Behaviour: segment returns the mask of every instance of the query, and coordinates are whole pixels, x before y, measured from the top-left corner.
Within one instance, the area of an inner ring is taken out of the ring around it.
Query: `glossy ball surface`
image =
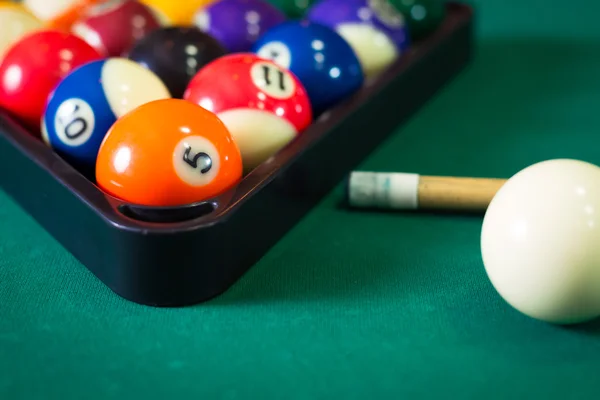
[[[361,62],[365,75],[371,77],[379,74],[395,61],[406,51],[410,44],[410,38],[408,28],[402,14],[386,0],[322,0],[314,5],[307,13],[307,20],[323,24],[335,30],[351,45]]]
[[[4,2],[0,2],[0,62],[7,49],[27,34],[43,29],[43,23],[37,18],[22,6],[14,3]]]
[[[163,15],[169,26],[186,26],[192,24],[194,15],[198,10],[214,2],[216,0],[140,0],[141,2],[150,7],[157,13]]]
[[[97,183],[103,191],[126,202],[148,206],[178,206],[207,200],[227,190],[239,182],[242,176],[242,164],[239,150],[225,126],[216,115],[198,106],[179,99],[167,99],[148,103],[130,112],[115,123],[106,136],[98,155],[96,173]]]
[[[294,73],[300,80],[306,89],[311,101],[313,112],[318,114],[346,99],[362,87],[364,78],[360,62],[353,50],[343,38],[330,28],[315,23],[290,21],[276,26],[266,33],[255,45],[254,50],[258,56],[272,60],[278,64]]]
[[[429,35],[438,28],[443,21],[446,15],[446,0],[389,0],[406,19],[411,38],[414,40],[419,40]]]
[[[236,141],[242,153],[245,170],[251,170],[269,158],[290,142],[312,122],[312,110],[307,93],[297,76],[269,60],[263,59],[251,53],[238,53],[220,58],[207,65],[193,78],[184,95],[185,99],[216,113],[226,125]]]
[[[109,0],[88,9],[84,17],[73,25],[72,31],[95,48],[106,57],[116,57],[123,56],[136,42],[155,30],[161,27],[162,23],[149,8],[136,0]]]
[[[194,27],[166,27],[154,31],[141,40],[130,50],[128,57],[152,71],[167,85],[172,96],[178,98],[182,97],[189,83],[199,70],[212,61],[226,54],[225,48],[214,38]]]
[[[74,22],[80,18],[86,11],[88,7],[105,0],[23,0],[24,6],[34,14],[38,18],[46,24],[44,25],[48,28],[63,30],[69,30]]]
[[[106,60],[95,61],[84,65],[75,70],[62,81],[50,97],[43,121],[42,133],[45,141],[60,155],[83,173],[93,176],[98,150],[106,134],[117,119],[145,103],[170,97],[168,90],[162,82],[154,73],[127,59],[119,58],[113,58]]]
[[[42,118],[48,97],[62,79],[76,68],[88,62],[100,59],[101,55],[93,48],[75,35],[53,30],[42,30],[27,35],[10,48],[0,64],[0,106],[10,112],[35,132],[39,132]]]
[[[229,52],[249,52],[256,40],[271,28],[286,20],[285,14],[264,0],[220,0],[198,11],[194,18],[195,24],[203,31],[214,37],[222,43]]]
[[[287,17],[291,19],[301,19],[305,14],[312,4],[316,2],[316,0],[267,0],[272,4],[277,7],[286,14]]]
[[[481,250],[486,271],[495,289],[512,306],[524,314],[543,321],[561,324],[580,323],[600,316],[600,167],[580,161],[559,159],[537,163],[522,170],[508,180],[491,201],[484,218],[481,235]]]

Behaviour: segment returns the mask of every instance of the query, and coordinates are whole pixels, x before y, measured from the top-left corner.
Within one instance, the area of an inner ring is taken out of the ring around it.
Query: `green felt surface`
[[[0,191],[0,399],[88,399],[127,398],[263,399],[402,398],[597,398],[600,353],[600,322],[566,329],[528,319],[508,307],[493,289],[485,275],[479,252],[480,217],[347,212],[336,207],[342,192],[341,186],[311,213],[226,294],[205,305],[181,309],[153,309],[122,300],[107,289],[4,194]],[[478,50],[472,65],[362,165],[360,169],[408,171],[435,174],[507,177],[529,164],[549,158],[572,157],[600,164],[600,54],[599,3],[581,0],[571,2],[490,0],[478,2]]]

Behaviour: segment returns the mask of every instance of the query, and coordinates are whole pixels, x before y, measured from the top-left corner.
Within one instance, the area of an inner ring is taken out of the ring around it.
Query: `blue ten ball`
[[[165,85],[153,72],[130,60],[123,58],[111,58],[88,63],[76,69],[65,77],[49,97],[42,123],[42,135],[45,142],[60,156],[85,175],[93,175],[99,148],[106,134],[118,118],[141,105],[151,101],[171,97]]]
[[[290,21],[279,25],[266,32],[255,44],[253,51],[260,57],[270,59],[293,72],[305,86],[311,101],[315,114],[320,114],[344,100],[361,88],[364,81],[364,77],[359,59],[348,43],[335,31],[322,25],[305,21]]]

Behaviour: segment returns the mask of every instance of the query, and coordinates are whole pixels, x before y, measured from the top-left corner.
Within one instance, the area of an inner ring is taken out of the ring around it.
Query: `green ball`
[[[277,7],[286,14],[288,18],[293,19],[298,19],[304,17],[307,10],[316,0],[268,0],[268,2]]]
[[[406,19],[410,34],[413,40],[418,40],[424,38],[438,28],[446,16],[446,0],[390,0],[390,3],[395,6]]]

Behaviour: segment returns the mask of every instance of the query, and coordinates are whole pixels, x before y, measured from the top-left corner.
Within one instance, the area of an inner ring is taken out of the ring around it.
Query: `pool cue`
[[[352,208],[373,208],[393,210],[432,210],[474,212],[484,212],[493,198],[506,181],[506,179],[461,177],[423,176],[418,174],[394,172],[368,172],[354,171],[348,177],[346,183],[346,201],[348,206]]]

